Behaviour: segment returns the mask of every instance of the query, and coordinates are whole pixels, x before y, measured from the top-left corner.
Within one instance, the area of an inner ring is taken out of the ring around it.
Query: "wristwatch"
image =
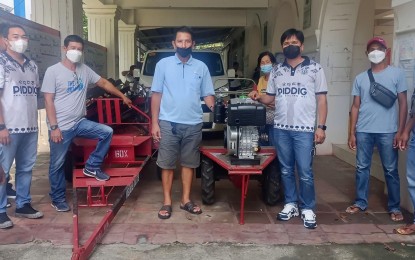
[[[4,124],[0,124],[0,131],[1,131],[5,129],[6,129],[6,125]]]
[[[55,130],[59,128],[59,126],[57,125],[51,125],[50,128],[51,130]]]
[[[327,128],[327,126],[325,125],[318,125],[317,128],[319,128],[323,130],[324,132]]]

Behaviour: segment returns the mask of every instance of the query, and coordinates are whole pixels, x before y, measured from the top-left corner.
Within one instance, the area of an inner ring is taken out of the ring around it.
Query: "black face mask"
[[[177,46],[176,51],[181,57],[185,58],[189,56],[192,52],[192,47],[186,48],[182,48],[178,47]]]
[[[289,45],[283,49],[283,52],[286,58],[289,59],[293,59],[299,56],[300,54],[300,46],[294,45]]]

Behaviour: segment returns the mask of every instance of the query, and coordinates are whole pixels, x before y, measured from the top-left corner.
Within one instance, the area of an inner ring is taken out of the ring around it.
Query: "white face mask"
[[[21,54],[25,52],[28,46],[28,42],[27,41],[22,39],[19,39],[15,41],[9,41],[9,42],[11,46],[10,48],[11,50]]]
[[[383,51],[378,50],[374,50],[368,54],[368,58],[372,63],[377,64],[381,63],[385,58],[386,53]]]
[[[82,52],[78,50],[68,50],[66,54],[66,56],[72,63],[76,63],[80,61],[82,56]]]

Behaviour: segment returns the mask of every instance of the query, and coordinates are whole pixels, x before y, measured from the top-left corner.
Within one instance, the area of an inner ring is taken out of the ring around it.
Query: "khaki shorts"
[[[199,149],[202,138],[202,123],[194,125],[179,124],[161,120],[159,123],[161,135],[157,161],[158,166],[163,169],[175,169],[177,161],[180,155],[180,162],[181,166],[192,168],[197,168],[200,164],[200,153]]]

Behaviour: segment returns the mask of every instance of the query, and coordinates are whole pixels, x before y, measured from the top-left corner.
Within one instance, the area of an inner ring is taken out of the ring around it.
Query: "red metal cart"
[[[110,175],[109,181],[98,181],[93,178],[83,176],[82,169],[91,152],[95,149],[97,140],[91,140],[80,138],[75,139],[72,146],[72,154],[74,158],[73,185],[73,252],[72,259],[87,259],[93,251],[95,247],[102,239],[110,224],[121,207],[133,190],[139,181],[140,172],[146,164],[151,156],[152,152],[151,129],[151,121],[149,116],[134,105],[130,108],[122,104],[122,100],[114,98],[107,98],[103,99],[96,99],[96,110],[98,117],[98,122],[111,126],[114,131],[112,141],[106,158],[104,162],[104,171]],[[106,207],[111,206],[84,245],[80,245],[78,220],[79,214],[79,207]],[[115,187],[124,187],[121,193],[117,193],[118,197],[114,202],[109,201],[109,195],[114,192]],[[86,191],[86,202],[80,202],[78,195],[80,190]]]
[[[213,163],[219,166],[227,171],[229,179],[232,181],[235,186],[241,189],[241,196],[240,219],[239,223],[244,225],[244,205],[247,194],[250,177],[252,175],[254,176],[261,175],[266,167],[272,163],[276,157],[275,149],[271,147],[266,147],[261,149],[257,156],[260,160],[260,165],[232,165],[229,154],[227,156],[227,149],[223,147],[206,147],[201,147],[202,159],[201,174],[212,174],[208,172],[213,171]],[[212,179],[213,183],[216,180]]]

